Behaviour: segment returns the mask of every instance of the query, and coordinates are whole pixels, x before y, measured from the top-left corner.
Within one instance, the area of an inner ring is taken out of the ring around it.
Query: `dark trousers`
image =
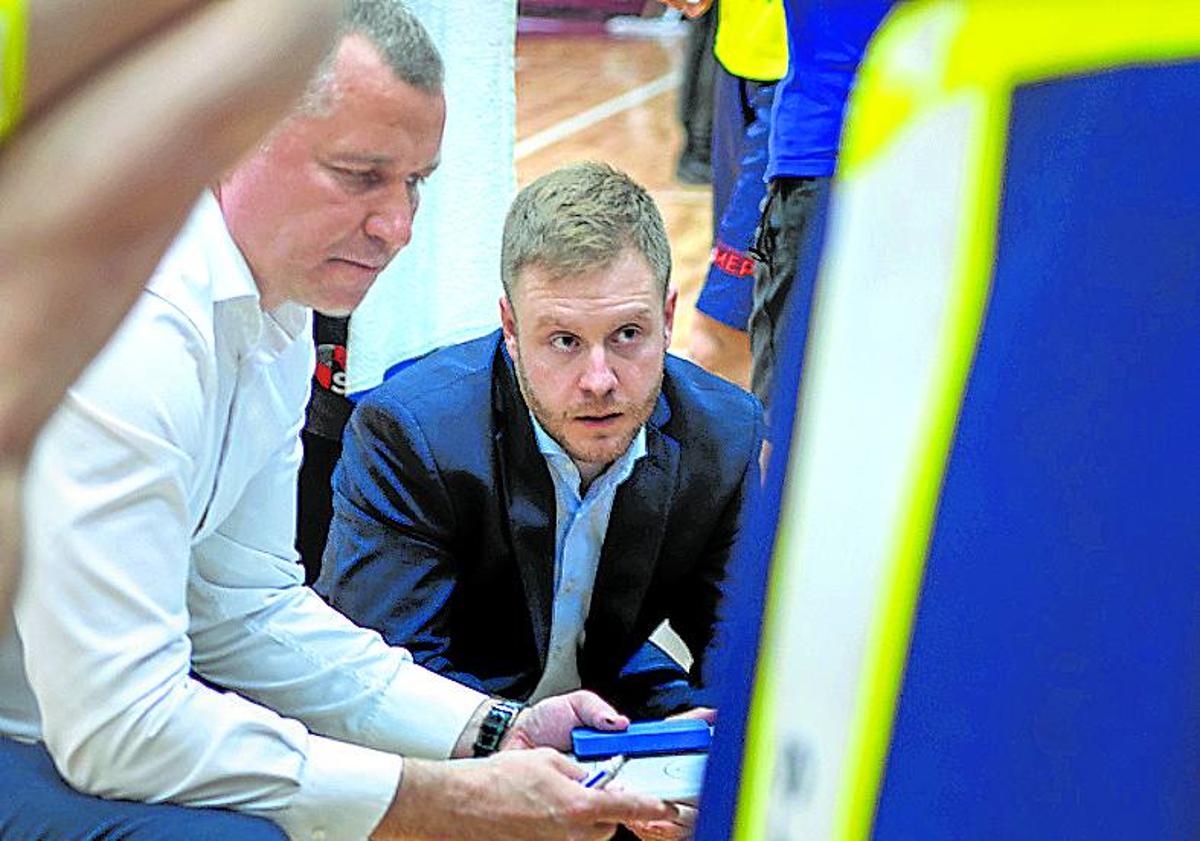
[[[771,182],[756,237],[754,250],[757,263],[753,305],[749,327],[752,355],[751,388],[769,410],[774,370],[780,353],[803,354],[806,330],[791,332],[789,321],[797,317],[807,323],[815,287],[817,265],[824,238],[824,223],[828,208],[831,181],[829,177],[776,178]],[[800,344],[784,347],[783,336],[793,336]]]
[[[715,34],[716,8],[690,24],[684,64],[682,84],[679,93],[679,116],[684,132],[684,145],[680,157],[692,159],[706,164],[710,163],[713,126],[713,94],[717,64],[713,52]]]
[[[26,744],[0,737],[0,841],[174,841],[178,839],[201,841],[285,841],[286,837],[280,828],[266,819],[222,810],[102,799],[77,792],[60,777],[43,746]]]

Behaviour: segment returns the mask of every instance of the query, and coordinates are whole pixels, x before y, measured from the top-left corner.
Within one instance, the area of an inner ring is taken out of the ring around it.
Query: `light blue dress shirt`
[[[549,469],[555,490],[556,508],[555,583],[551,629],[545,670],[529,702],[580,688],[578,653],[583,646],[585,625],[590,605],[596,573],[617,489],[629,478],[638,460],[646,454],[645,428],[641,428],[624,453],[593,481],[584,494],[580,495],[581,475],[570,457],[530,414],[536,440]]]

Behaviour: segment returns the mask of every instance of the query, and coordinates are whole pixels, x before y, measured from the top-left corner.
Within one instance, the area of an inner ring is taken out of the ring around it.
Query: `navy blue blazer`
[[[410,650],[417,663],[488,693],[524,700],[535,689],[546,662],[554,585],[556,511],[553,485],[499,330],[487,336],[436,352],[394,376],[359,403],[346,430],[342,458],[334,477],[334,516],[317,587],[340,612]],[[668,355],[662,393],[647,425],[647,452],[617,492],[598,567],[578,665],[583,687],[596,691],[633,717],[665,714],[698,701],[705,655],[712,644],[727,563],[739,531],[744,503],[758,485],[758,457],[763,430],[761,406],[753,396],[685,361]],[[696,657],[689,677],[646,641],[650,634],[666,618]]]

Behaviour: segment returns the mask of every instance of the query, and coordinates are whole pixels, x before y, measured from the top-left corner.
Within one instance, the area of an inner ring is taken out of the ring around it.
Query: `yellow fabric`
[[[855,101],[865,102],[870,95],[870,105],[850,108],[838,163],[843,177],[881,154],[920,109],[955,95],[992,97],[1006,103],[1007,92],[1021,84],[1142,62],[1162,62],[1194,57],[1200,50],[1200,16],[1195,15],[1195,0],[1156,0],[1151,15],[1144,0],[1109,0],[1100,11],[1093,0],[1055,0],[1051,2],[1014,2],[1010,0],[929,0],[899,4],[886,21],[887,38],[876,38],[857,76]],[[914,62],[912,44],[923,38],[934,43],[921,62]],[[866,118],[853,120],[854,109],[869,111]]]
[[[788,49],[783,0],[721,0],[717,5],[718,23],[714,51],[722,66],[733,75],[753,80],[766,82],[778,80],[786,74],[788,63]]]
[[[22,94],[24,82],[26,32],[27,22],[27,0],[0,0],[0,142],[4,139],[16,124],[20,115]]]

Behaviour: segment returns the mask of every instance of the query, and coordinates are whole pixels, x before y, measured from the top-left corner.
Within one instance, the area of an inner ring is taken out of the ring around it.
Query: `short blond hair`
[[[581,162],[562,167],[538,178],[518,193],[505,220],[501,259],[502,285],[510,301],[519,270],[528,265],[536,265],[559,277],[580,274],[609,265],[625,250],[632,247],[646,259],[665,300],[670,276],[671,262],[670,248],[661,214],[647,191],[625,174],[601,162]]]

